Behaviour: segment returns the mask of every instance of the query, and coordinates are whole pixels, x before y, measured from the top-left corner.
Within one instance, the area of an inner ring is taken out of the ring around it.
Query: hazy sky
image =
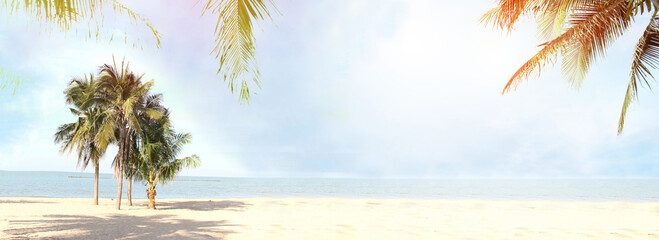
[[[163,93],[177,130],[193,134],[193,143],[186,147],[185,154],[199,154],[203,164],[202,168],[186,171],[186,175],[234,177],[407,177],[419,178],[488,177],[659,177],[659,115],[658,96],[644,88],[629,112],[624,135],[616,136],[617,122],[626,88],[633,47],[648,21],[647,17],[637,18],[634,27],[608,49],[607,56],[596,61],[580,91],[561,79],[559,66],[546,68],[542,77],[521,85],[517,91],[501,96],[500,91],[513,72],[539,49],[534,27],[528,18],[509,35],[478,23],[480,15],[495,5],[494,1],[374,0],[275,1],[283,15],[274,17],[274,23],[264,23],[257,31],[257,54],[263,77],[263,87],[252,99],[251,106],[240,105],[216,74],[218,63],[209,53],[213,46],[214,16],[200,17],[200,9],[187,1],[130,1],[129,7],[148,16],[163,35],[163,48],[158,50],[151,46],[142,50],[126,47],[119,43],[110,44],[87,41],[55,32],[49,36],[16,20],[0,26],[0,66],[31,75],[35,84],[27,84],[13,97],[6,91],[0,93],[0,170],[76,171],[76,157],[59,153],[52,137],[58,125],[74,121],[65,104],[62,92],[71,78],[95,71],[99,65],[112,62],[112,55],[129,60],[134,71],[155,80],[154,92]],[[110,163],[116,151],[113,147],[102,160],[101,172],[111,173]]]

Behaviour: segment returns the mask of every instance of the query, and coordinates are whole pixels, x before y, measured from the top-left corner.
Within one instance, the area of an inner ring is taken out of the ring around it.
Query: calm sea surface
[[[157,188],[158,198],[242,198],[265,197],[297,197],[388,198],[437,199],[525,200],[595,201],[659,202],[659,179],[572,179],[542,180],[534,179],[504,180],[500,179],[494,180],[480,179],[476,180],[454,179],[338,179],[316,178],[225,178],[181,177],[176,181]],[[0,197],[44,197],[85,198],[93,196],[93,173],[53,172],[22,172],[0,171]],[[100,174],[99,198],[114,198],[116,194],[116,180],[109,174]],[[135,198],[145,199],[145,186],[138,182],[133,184],[133,194]]]

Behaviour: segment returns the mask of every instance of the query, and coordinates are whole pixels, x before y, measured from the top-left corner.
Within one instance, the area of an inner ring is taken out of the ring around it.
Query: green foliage
[[[121,183],[124,173],[126,178],[139,178],[138,173],[151,171],[150,183],[154,188],[156,183],[171,180],[183,167],[195,167],[199,165],[198,157],[194,156],[181,159],[174,159],[184,144],[190,141],[190,134],[176,134],[171,128],[167,111],[161,104],[162,94],[149,94],[154,81],[142,83],[141,79],[145,75],[137,75],[131,71],[127,62],[122,61],[119,68],[113,58],[113,65],[107,64],[100,66],[97,79],[91,74],[84,79],[74,78],[64,92],[66,103],[72,106],[69,111],[78,117],[76,122],[61,125],[55,134],[55,142],[60,144],[62,152],[78,150],[78,165],[84,169],[91,160],[96,166],[100,158],[105,152],[109,144],[116,143],[119,148],[113,163],[119,182],[117,200],[121,198]],[[120,201],[117,201],[117,210],[120,206]]]
[[[124,171],[123,166],[127,164],[128,158],[128,147],[131,141],[130,134],[142,131],[139,116],[146,116],[152,118],[159,118],[164,108],[158,104],[145,104],[145,102],[159,100],[150,95],[150,90],[153,85],[153,81],[149,81],[143,84],[141,80],[144,75],[137,75],[130,70],[129,63],[123,61],[119,67],[113,58],[113,65],[105,64],[100,67],[98,79],[98,97],[94,99],[97,103],[107,107],[102,111],[107,115],[106,126],[101,127],[104,131],[99,132],[99,138],[106,142],[110,142],[117,138],[119,148],[119,152],[113,163],[116,172]],[[129,133],[123,137],[120,133],[122,129],[126,129]]]
[[[633,98],[637,97],[637,82],[640,77],[647,85],[647,78],[652,76],[649,68],[656,68],[656,64],[659,60],[659,40],[658,35],[659,27],[656,18],[658,0],[604,0],[600,1],[584,0],[499,0],[498,6],[487,12],[480,21],[487,23],[504,30],[510,31],[521,16],[529,15],[535,18],[537,22],[539,35],[548,41],[541,44],[541,50],[517,70],[509,80],[502,92],[502,95],[514,89],[522,82],[535,74],[539,74],[545,65],[554,63],[555,59],[559,55],[563,56],[562,71],[565,78],[576,87],[580,86],[592,64],[597,58],[604,55],[607,47],[627,30],[634,21],[634,16],[648,12],[653,12],[653,16],[651,21],[636,47],[630,75],[630,82],[628,86],[618,126],[618,134],[622,133],[627,110]]]
[[[74,78],[64,92],[66,99],[66,103],[71,106],[70,112],[79,118],[76,122],[60,125],[54,136],[56,143],[60,144],[62,152],[68,152],[69,154],[75,149],[77,149],[78,155],[78,162],[77,166],[84,170],[91,160],[94,165],[98,165],[100,159],[105,152],[109,142],[99,139],[99,133],[103,131],[103,126],[108,117],[103,111],[104,106],[95,104],[94,100],[97,96],[97,82],[91,74],[88,78],[86,75],[84,79]]]
[[[217,14],[218,18],[215,30],[215,39],[216,45],[211,54],[220,59],[220,64],[217,74],[221,75],[232,93],[239,92],[239,101],[249,103],[250,95],[250,81],[255,86],[260,88],[260,82],[261,74],[256,61],[255,40],[253,33],[253,21],[261,21],[267,19],[272,20],[269,8],[272,8],[275,12],[279,12],[271,0],[207,0],[204,6],[202,15],[208,12],[213,14]]]
[[[147,182],[151,186],[155,187],[158,184],[164,184],[173,180],[183,168],[194,168],[200,166],[200,161],[198,156],[194,155],[182,158],[177,158],[185,144],[189,143],[192,136],[188,133],[183,134],[175,132],[170,122],[168,111],[165,111],[163,117],[158,119],[154,119],[144,116],[140,118],[143,127],[141,132],[133,134],[134,138],[139,140],[132,143],[131,148],[131,158],[130,165],[132,166],[130,175],[139,180]]]

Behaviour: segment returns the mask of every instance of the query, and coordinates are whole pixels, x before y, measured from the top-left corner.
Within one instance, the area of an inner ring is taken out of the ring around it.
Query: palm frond
[[[557,0],[555,1],[544,1],[545,4],[542,11],[537,14],[538,35],[546,41],[550,40],[562,34],[565,28],[567,18],[570,12],[572,12],[574,8],[583,4],[587,4],[591,0]]]
[[[99,160],[104,154],[110,142],[114,141],[113,123],[115,115],[110,112],[103,110],[108,107],[100,102],[92,99],[99,99],[98,85],[92,74],[88,77],[82,78],[75,78],[70,81],[64,92],[67,105],[70,105],[70,112],[77,117],[77,122],[66,124],[60,126],[54,136],[55,142],[60,144],[60,151],[71,153],[75,148],[77,151],[78,160],[77,167],[84,169],[90,162],[97,164]]]
[[[143,109],[143,111],[145,114],[147,116],[152,119],[158,119],[162,117],[163,115],[162,110],[160,109],[150,108],[147,108]]]
[[[181,152],[183,145],[190,142],[191,136],[189,133],[176,133],[172,127],[169,118],[169,112],[165,109],[162,117],[155,119],[143,114],[138,119],[142,125],[141,131],[134,136],[140,144],[135,144],[133,150],[137,154],[133,156],[133,160],[136,179],[141,179],[153,184],[165,184],[174,179],[179,172],[184,168],[196,167],[200,165],[199,158],[195,156],[178,159],[175,157]]]
[[[563,53],[562,71],[565,79],[575,87],[580,87],[590,67],[597,57],[604,55],[605,48],[616,40],[629,26],[631,22],[631,18],[627,16],[628,4],[624,1],[610,1],[606,2],[599,2],[587,3],[581,4],[575,11],[577,12],[570,15],[569,24],[573,26],[584,26],[586,30],[573,37]]]
[[[637,98],[638,84],[639,80],[642,80],[641,84],[645,83],[649,87],[648,79],[653,77],[649,69],[655,69],[659,63],[659,18],[654,14],[644,33],[639,40],[636,46],[633,57],[630,74],[630,80],[626,92],[618,125],[618,134],[622,133],[625,121],[626,114],[630,104]]]
[[[101,117],[98,124],[99,126],[96,139],[95,140],[97,145],[100,146],[100,150],[106,149],[108,145],[117,141],[117,139],[115,131],[117,127],[117,116],[115,112],[111,110],[106,110],[100,113]]]
[[[104,10],[108,9],[112,9],[114,13],[127,18],[129,22],[137,27],[141,26],[149,30],[153,37],[156,47],[160,49],[161,43],[161,35],[155,28],[148,18],[128,8],[116,0],[25,0],[21,1],[17,0],[4,0],[0,2],[0,11],[4,16],[11,17],[16,15],[22,12],[39,25],[42,30],[51,31],[53,25],[58,31],[67,32],[74,28],[76,33],[82,29],[86,29],[86,33],[82,35],[87,39],[94,39],[98,40],[102,36],[109,36],[111,42],[114,38],[114,28],[105,32],[101,32],[105,26],[110,25],[105,22]],[[125,35],[124,37],[126,45],[142,48],[142,40],[138,37],[131,37],[130,44],[128,41],[128,31],[124,31]]]
[[[239,101],[248,103],[251,95],[250,87],[256,86],[260,88],[260,80],[261,76],[256,59],[255,44],[255,38],[253,34],[253,22],[268,19],[272,20],[270,8],[275,12],[279,12],[274,4],[271,0],[208,0],[204,5],[202,15],[209,12],[218,16],[215,32],[215,39],[216,45],[210,54],[215,54],[215,58],[219,58],[220,64],[217,74],[221,75],[232,93],[239,92]]]
[[[183,163],[182,165],[187,168],[196,168],[202,165],[199,157],[197,155],[193,155],[191,156],[180,159],[177,159],[177,161],[181,161]]]
[[[157,170],[156,175],[156,182],[161,184],[165,184],[175,179],[179,172],[185,168],[195,168],[201,166],[201,163],[198,156],[194,155],[179,159],[174,159],[164,164]]]
[[[483,15],[480,20],[481,22],[486,24],[490,24],[503,30],[511,31],[513,27],[520,17],[529,12],[533,10],[533,6],[529,0],[500,0],[498,6],[490,10]]]
[[[574,68],[564,68],[564,72],[571,73],[579,74],[586,71],[587,66],[589,66],[592,53],[601,53],[597,48],[605,46],[608,40],[602,38],[605,36],[614,36],[622,29],[626,27],[623,23],[619,23],[612,19],[618,17],[622,12],[626,11],[626,2],[622,0],[610,1],[602,6],[598,6],[601,10],[590,14],[579,21],[574,21],[571,27],[558,37],[541,45],[543,48],[535,55],[518,69],[505,86],[502,92],[504,94],[516,88],[522,81],[528,79],[533,73],[539,73],[542,67],[549,63],[553,63],[555,58],[559,53],[563,53],[567,54],[567,61],[580,61],[581,65]],[[593,38],[598,36],[597,40],[590,43],[592,48],[583,50],[583,52],[574,56],[569,55],[580,41],[587,42],[589,38]],[[595,33],[590,30],[598,24],[604,24],[614,28],[605,31],[604,33]]]
[[[13,96],[19,88],[21,86],[26,82],[32,82],[32,79],[28,76],[12,72],[0,66],[0,90],[11,89],[12,93]]]
[[[63,152],[67,150],[70,146],[73,132],[75,131],[76,127],[76,123],[67,123],[69,124],[64,124],[59,126],[55,134],[54,135],[54,141],[56,144],[59,143],[61,144],[61,149],[59,149]]]

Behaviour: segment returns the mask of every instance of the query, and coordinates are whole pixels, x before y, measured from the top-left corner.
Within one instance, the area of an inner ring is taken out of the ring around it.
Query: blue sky
[[[640,99],[630,109],[624,135],[616,136],[617,122],[627,82],[633,47],[647,22],[647,17],[638,18],[633,28],[608,49],[607,55],[593,66],[581,89],[573,89],[560,77],[560,67],[546,67],[542,76],[520,86],[516,91],[501,97],[500,91],[512,73],[537,50],[538,41],[531,20],[523,21],[510,35],[478,23],[479,16],[494,5],[494,1],[484,0],[475,2],[418,0],[310,1],[275,1],[283,15],[274,17],[274,23],[263,23],[256,33],[258,61],[263,75],[263,87],[252,99],[251,106],[240,105],[215,73],[219,64],[209,53],[212,48],[215,19],[211,16],[199,17],[200,9],[182,1],[133,1],[127,6],[148,16],[163,35],[163,49],[148,46],[142,50],[126,47],[119,43],[106,44],[54,32],[49,35],[25,26],[20,18],[0,26],[0,66],[31,75],[35,84],[27,84],[14,96],[5,91],[0,96],[0,170],[76,171],[76,157],[59,153],[52,136],[57,126],[74,120],[64,103],[62,92],[71,78],[96,71],[97,67],[112,60],[112,55],[129,60],[133,70],[155,80],[154,91],[163,93],[177,130],[193,134],[193,143],[187,146],[185,154],[199,154],[203,163],[202,168],[186,171],[184,175],[234,177],[401,177],[422,178],[659,177],[659,132],[657,96],[648,89],[640,90]],[[110,163],[117,149],[111,149],[102,161],[101,172],[111,173]]]

